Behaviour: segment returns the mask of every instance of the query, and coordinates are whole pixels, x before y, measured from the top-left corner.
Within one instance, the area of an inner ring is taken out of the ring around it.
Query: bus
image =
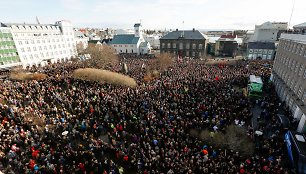
[[[306,138],[305,134],[298,133],[296,132],[289,131],[285,134],[284,138],[286,143],[288,155],[290,160],[291,166],[291,167],[295,169],[297,173],[306,173],[306,144],[305,140]]]
[[[263,83],[261,77],[256,76],[254,75],[250,75],[249,83],[247,88],[247,92],[249,97],[259,98],[263,97],[262,96]]]

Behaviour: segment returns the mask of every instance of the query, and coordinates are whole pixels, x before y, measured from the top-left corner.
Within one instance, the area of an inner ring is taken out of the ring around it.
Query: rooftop
[[[177,31],[173,31],[167,34],[161,38],[161,40],[166,39],[191,39],[198,40],[207,39],[207,36],[206,36],[197,30],[175,30]]]
[[[306,35],[298,34],[287,34],[283,33],[283,35],[282,33],[280,39],[291,40],[305,44],[306,44]]]
[[[306,28],[306,22],[303,23],[299,24],[298,24],[292,27],[295,28]]]
[[[139,37],[135,37],[135,35],[133,34],[124,34],[122,35],[115,35],[113,39],[110,43],[111,44],[137,44],[139,40]]]
[[[141,23],[138,23],[134,24],[134,27],[138,27],[141,26]]]

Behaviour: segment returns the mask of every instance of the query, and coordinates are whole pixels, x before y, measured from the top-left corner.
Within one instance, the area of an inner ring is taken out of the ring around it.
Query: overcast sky
[[[254,29],[254,24],[261,24],[266,21],[289,22],[294,0],[2,0],[0,8],[0,22],[34,23],[37,15],[42,23],[53,23],[58,20],[65,19],[69,20],[77,27],[99,27],[103,28],[107,27],[114,28],[132,28],[134,23],[142,21],[143,27],[149,29],[182,29],[184,20],[184,29]],[[306,0],[295,0],[295,6],[290,26],[306,22]]]

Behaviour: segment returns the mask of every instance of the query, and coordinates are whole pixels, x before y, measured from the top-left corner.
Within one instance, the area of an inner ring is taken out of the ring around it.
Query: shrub
[[[78,69],[74,71],[72,77],[77,79],[91,81],[104,82],[110,84],[121,86],[134,87],[138,86],[137,85],[136,81],[132,78],[128,76],[113,72],[105,70],[102,70],[90,68],[86,68],[84,69]]]
[[[30,80],[42,80],[47,78],[47,75],[42,73],[28,73],[22,72],[18,73],[16,72],[12,72],[9,77],[10,79],[15,80],[23,81]]]

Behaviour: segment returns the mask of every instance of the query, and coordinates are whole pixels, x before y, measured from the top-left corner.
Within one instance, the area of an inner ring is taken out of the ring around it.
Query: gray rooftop
[[[293,26],[293,28],[306,28],[306,22]]]
[[[204,35],[200,32],[197,30],[184,30],[184,33],[183,30],[179,30],[177,31],[173,31],[167,34],[160,39],[160,40],[167,39],[175,39],[173,40],[182,39],[188,39],[201,40],[206,39]]]
[[[138,23],[134,24],[134,27],[138,27],[141,26],[141,23]]]
[[[248,48],[251,49],[275,49],[275,43],[271,42],[249,42],[248,44]]]
[[[306,35],[298,34],[290,34],[282,33],[280,38],[282,41],[282,39],[286,40],[290,40],[301,43],[306,44]]]
[[[109,44],[137,44],[139,40],[139,37],[135,37],[134,34],[124,34],[122,35],[115,35],[113,39]]]

